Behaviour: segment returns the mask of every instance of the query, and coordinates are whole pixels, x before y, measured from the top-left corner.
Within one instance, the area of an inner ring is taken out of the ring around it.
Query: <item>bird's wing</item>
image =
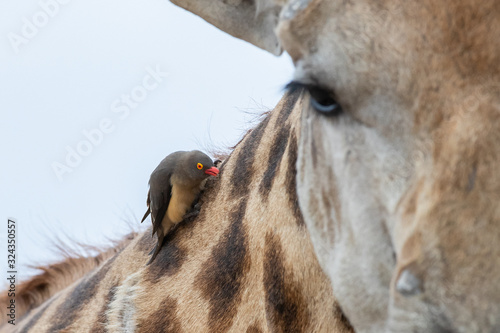
[[[163,218],[167,211],[168,206],[170,202],[171,196],[171,192],[172,188],[170,180],[171,174],[168,170],[160,169],[153,173],[151,177],[150,186],[150,206],[151,218],[153,226],[153,236],[161,225]]]

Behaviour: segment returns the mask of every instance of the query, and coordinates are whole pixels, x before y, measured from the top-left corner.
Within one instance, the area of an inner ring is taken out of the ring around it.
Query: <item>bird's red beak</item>
[[[219,169],[215,167],[212,167],[210,168],[206,170],[205,169],[205,174],[207,174],[211,176],[217,176],[219,173]]]

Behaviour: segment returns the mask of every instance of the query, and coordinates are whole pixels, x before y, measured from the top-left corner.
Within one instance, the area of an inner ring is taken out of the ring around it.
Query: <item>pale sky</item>
[[[126,221],[137,227],[146,207],[147,184],[151,172],[166,155],[174,151],[233,146],[255,118],[247,112],[258,114],[274,107],[283,93],[282,88],[292,78],[292,63],[287,55],[278,58],[247,43],[236,39],[218,30],[199,18],[163,0],[136,1],[124,0],[96,1],[59,0],[25,1],[4,0],[0,4],[0,110],[3,120],[0,124],[0,149],[2,160],[0,183],[0,256],[1,270],[6,273],[7,249],[7,217],[17,219],[19,277],[26,278],[33,272],[24,266],[48,263],[57,258],[49,248],[56,238],[65,234],[83,243],[102,245],[121,236],[130,229]]]

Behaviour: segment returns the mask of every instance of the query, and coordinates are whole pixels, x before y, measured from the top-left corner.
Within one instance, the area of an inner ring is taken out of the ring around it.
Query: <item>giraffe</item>
[[[344,333],[353,332],[337,303],[327,277],[319,266],[299,208],[296,193],[296,169],[302,100],[301,89],[286,94],[273,111],[266,115],[260,124],[246,135],[222,165],[219,179],[210,181],[200,200],[201,208],[200,214],[183,222],[167,238],[164,246],[153,263],[147,267],[148,254],[154,244],[150,230],[129,237],[109,255],[68,286],[44,295],[45,299],[24,315],[15,328],[17,332],[287,332],[327,332]],[[1,332],[12,331],[13,326],[3,324]]]
[[[164,266],[163,296],[182,290],[183,298],[170,297],[162,304],[175,313],[162,311],[162,330],[179,331],[184,325],[196,331],[334,331],[351,330],[360,333],[492,333],[500,331],[500,288],[495,282],[500,274],[500,209],[497,204],[500,190],[497,168],[500,157],[499,83],[500,75],[500,6],[498,1],[451,0],[408,2],[393,1],[275,0],[215,0],[208,3],[195,0],[172,0],[225,31],[277,55],[286,50],[296,65],[293,87],[306,90],[286,119],[267,117],[242,143],[226,163],[231,173],[229,185],[251,191],[247,201],[220,183],[212,183],[204,198],[211,194],[224,197],[234,210],[210,211],[216,217],[226,213],[223,225],[236,232],[220,233],[218,239],[240,239],[239,247],[230,242],[208,248],[214,242],[197,239],[196,254],[218,254],[249,252],[274,259],[277,253],[298,256],[291,260],[273,259],[262,265],[261,287],[274,280],[267,291],[251,283],[241,291],[245,283],[259,281],[245,261],[197,259],[194,255],[180,264],[178,258],[186,249],[178,234],[196,235],[188,227],[197,223],[189,220],[172,238]],[[142,312],[138,323],[136,308],[144,309],[149,289],[144,293],[144,271],[139,267],[123,281],[108,284],[107,303],[100,283],[116,276],[120,260],[115,259],[73,286],[74,299],[85,298],[87,302],[71,301],[58,308],[48,303],[25,318],[43,331],[52,321],[60,331],[85,327],[80,311],[103,309],[100,321],[108,331],[141,331],[146,313],[154,324],[159,322],[160,313]],[[285,201],[290,205],[287,212],[297,212],[294,224],[303,226],[302,233],[278,232],[278,242],[266,233],[260,246],[247,248],[248,237],[238,238],[241,230],[256,232],[250,219],[261,226],[263,216],[281,224]],[[303,312],[296,295],[328,295],[332,308],[313,300]],[[174,282],[180,273],[194,266],[204,269],[200,279],[183,275],[184,289]],[[195,306],[196,314],[176,322],[180,312],[185,315],[186,303]],[[306,259],[297,253],[304,246],[292,235],[300,235],[309,246]],[[116,258],[130,254],[137,241],[126,247]],[[285,178],[282,162],[296,167]],[[295,135],[284,147],[272,142]],[[194,297],[201,284],[209,287],[199,298]],[[95,323],[96,312],[87,311],[88,322]],[[208,282],[216,270],[220,275],[217,283]],[[207,199],[205,212],[218,205]],[[246,171],[241,178],[233,177],[237,168]],[[293,100],[292,93],[284,98],[280,107]],[[314,257],[315,274],[304,276],[309,271]],[[204,307],[198,303],[209,298],[213,303]],[[71,319],[61,324],[58,312]],[[255,320],[256,325],[241,320],[242,316]],[[249,158],[240,152],[255,149]],[[274,267],[283,273],[267,275]],[[272,139],[264,135],[273,126]],[[232,292],[221,292],[221,283]],[[127,265],[126,272],[134,271],[133,264]],[[257,161],[262,161],[263,170],[256,168]],[[207,235],[217,229],[202,229]],[[269,156],[280,156],[279,163]],[[145,296],[138,304],[138,293]]]

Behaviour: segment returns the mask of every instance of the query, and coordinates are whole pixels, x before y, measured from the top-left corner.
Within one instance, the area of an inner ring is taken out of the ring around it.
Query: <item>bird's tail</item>
[[[150,209],[148,207],[148,209],[143,217],[141,221],[141,223],[145,221],[144,220],[148,217],[150,213]]]

